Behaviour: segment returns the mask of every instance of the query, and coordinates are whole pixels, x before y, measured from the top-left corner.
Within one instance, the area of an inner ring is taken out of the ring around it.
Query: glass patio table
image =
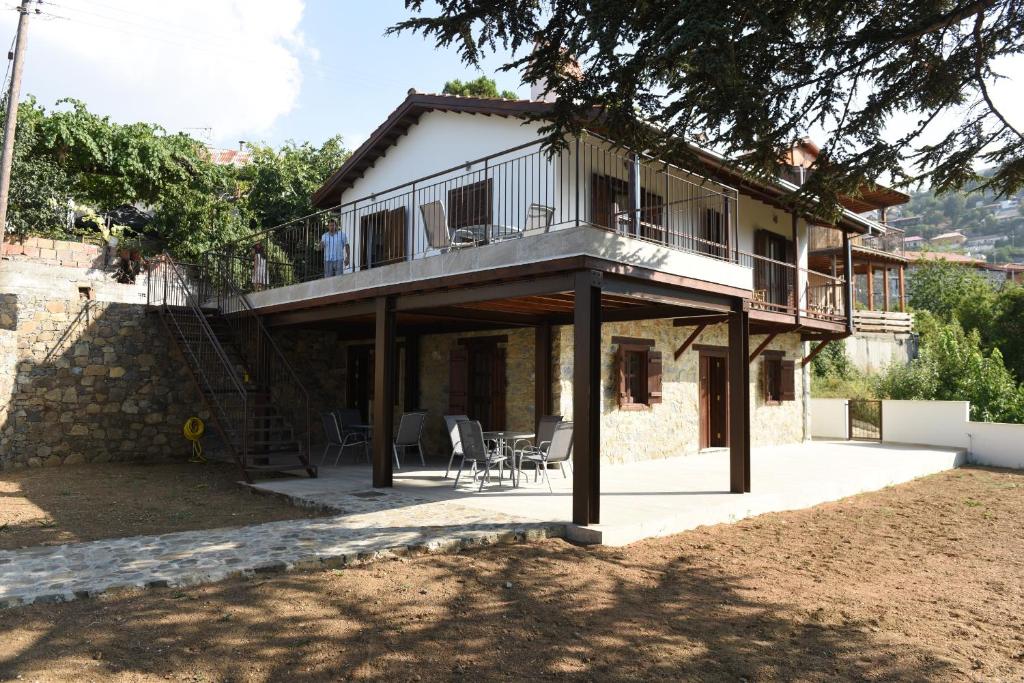
[[[531,432],[512,430],[493,430],[483,432],[483,438],[497,442],[498,452],[504,454],[511,442],[511,448],[510,461],[512,464],[511,476],[514,488],[519,485],[518,470],[520,465],[515,461],[516,453],[515,447],[517,442],[533,439],[536,433]]]

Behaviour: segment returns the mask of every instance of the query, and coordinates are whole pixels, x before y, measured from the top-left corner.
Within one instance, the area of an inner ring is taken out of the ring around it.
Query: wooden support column
[[[744,303],[738,303],[728,323],[729,358],[728,362],[729,386],[729,437],[730,459],[730,492],[742,493],[751,491],[750,476],[750,394],[749,371],[749,314]]]
[[[641,229],[641,208],[642,204],[641,183],[641,164],[639,155],[634,153],[630,155],[628,194],[630,215],[629,223],[631,231],[634,236],[639,236]],[[617,218],[613,218],[613,223],[616,219]]]
[[[874,279],[873,274],[874,270],[873,265],[870,261],[866,263],[867,273],[867,283],[866,287],[867,295],[867,310],[872,311],[874,310]]]
[[[898,269],[898,280],[899,302],[899,312],[906,312],[905,270],[905,266],[901,264]]]
[[[844,266],[845,288],[845,306],[847,329],[848,333],[852,333],[854,329],[854,312],[855,308],[854,291],[854,284],[855,274],[853,269],[852,254],[852,244],[849,237],[849,233],[844,230],[843,235]]]
[[[585,271],[576,274],[574,286],[575,301],[574,310],[573,418],[574,424],[573,467],[573,522],[580,525],[597,524],[600,518],[600,389],[601,277],[597,272]]]
[[[539,424],[541,417],[552,414],[552,332],[550,322],[535,327],[535,397],[534,401],[535,415],[535,428],[539,430]]]
[[[410,334],[405,337],[404,380],[404,400],[403,407],[406,412],[419,408],[420,398],[420,336],[415,334]]]
[[[372,428],[373,451],[372,476],[374,487],[391,487],[393,483],[393,463],[392,438],[394,411],[394,378],[396,361],[395,315],[393,298],[381,296],[376,299],[375,306],[374,390]]]

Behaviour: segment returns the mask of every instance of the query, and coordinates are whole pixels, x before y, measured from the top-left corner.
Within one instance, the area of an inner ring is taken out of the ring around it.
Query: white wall
[[[885,400],[882,403],[882,431],[883,441],[901,443],[944,446],[965,448],[969,446],[966,426],[969,420],[969,401],[907,401]]]
[[[829,399],[815,398],[810,400],[811,422],[811,436],[815,438],[836,439],[847,439],[849,435],[848,418],[848,401],[844,399]]]
[[[975,464],[1020,469],[1024,469],[1024,425],[1016,424],[969,422],[967,426],[970,448],[969,461]]]

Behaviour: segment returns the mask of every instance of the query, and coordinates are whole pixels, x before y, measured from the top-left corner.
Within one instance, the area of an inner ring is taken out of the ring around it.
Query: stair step
[[[301,463],[297,463],[289,465],[282,464],[280,465],[249,465],[244,468],[248,471],[261,472],[283,472],[303,470],[307,470],[307,467]],[[310,465],[308,469],[312,469],[314,473],[318,472],[316,466]]]

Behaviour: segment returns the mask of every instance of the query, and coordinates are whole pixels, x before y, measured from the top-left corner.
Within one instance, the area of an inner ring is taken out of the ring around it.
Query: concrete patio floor
[[[705,525],[732,522],[758,514],[804,508],[896,484],[956,467],[966,462],[964,450],[866,442],[818,441],[756,450],[752,453],[752,493],[739,495],[728,492],[728,451],[722,450],[675,458],[620,465],[603,465],[601,473],[601,524],[583,528],[571,524],[571,472],[550,471],[551,488],[527,474],[519,488],[512,487],[507,477],[500,485],[494,480],[481,491],[466,479],[454,490],[451,478],[444,479],[444,465],[423,467],[406,459],[406,466],[395,473],[394,488],[386,492],[387,504],[396,508],[406,507],[412,519],[424,500],[458,502],[458,506],[521,521],[566,524],[566,537],[582,542],[622,545],[646,538],[672,534]],[[370,490],[370,468],[364,464],[322,468],[319,479],[286,479],[254,484],[255,489],[287,496],[298,503],[343,508],[352,495]]]

